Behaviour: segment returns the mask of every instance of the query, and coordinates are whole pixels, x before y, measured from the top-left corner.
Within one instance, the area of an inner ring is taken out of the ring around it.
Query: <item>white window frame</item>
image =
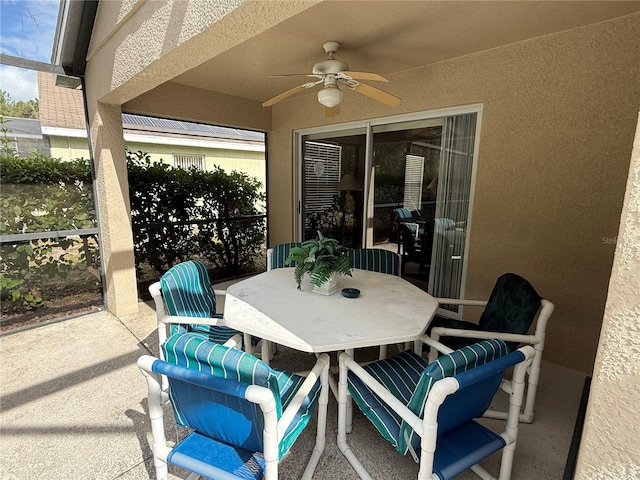
[[[172,154],[173,162],[173,168],[183,168],[184,170],[188,170],[194,165],[198,170],[203,171],[205,170],[205,155],[187,154]],[[183,164],[189,164],[186,166]]]

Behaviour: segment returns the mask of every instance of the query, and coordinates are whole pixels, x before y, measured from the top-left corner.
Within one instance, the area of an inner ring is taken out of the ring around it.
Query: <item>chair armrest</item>
[[[434,327],[431,332],[431,340],[437,342],[438,338],[443,337],[458,337],[480,339],[500,339],[504,341],[523,343],[531,345],[540,343],[541,339],[533,335],[519,334],[483,331],[459,329],[455,329],[444,327]]]
[[[197,324],[204,325],[221,326],[225,326],[222,318],[191,317],[176,316],[167,315],[158,319],[160,323],[167,324]]]
[[[220,290],[214,289],[214,294],[217,296],[226,296],[227,292],[226,290]]]
[[[448,354],[454,351],[454,350],[432,338],[426,335],[424,335],[418,339],[417,342],[420,342],[434,349],[443,354]]]
[[[440,304],[464,305],[469,306],[485,307],[487,304],[487,300],[468,300],[464,299],[442,298],[434,298]]]
[[[318,381],[327,383],[329,363],[330,363],[329,357],[326,353],[319,356],[316,363],[304,381],[287,407],[283,412],[278,422],[278,438],[281,439],[292,421],[311,391]],[[322,388],[326,387],[323,384]]]
[[[243,335],[239,333],[238,333],[225,342],[223,345],[227,347],[238,349],[242,350],[243,340]]]
[[[422,420],[417,416],[406,406],[402,403],[372,376],[368,373],[348,354],[343,352],[339,357],[340,369],[345,368],[352,371],[361,381],[375,393],[396,413],[411,426],[421,438],[423,434],[422,425]]]

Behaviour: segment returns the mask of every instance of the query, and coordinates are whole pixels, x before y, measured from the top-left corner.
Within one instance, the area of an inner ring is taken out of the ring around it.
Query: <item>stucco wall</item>
[[[170,82],[155,88],[124,104],[121,108],[128,113],[147,115],[199,122],[230,127],[238,127],[251,130],[265,131],[271,129],[271,116],[269,110],[264,108],[259,102],[180,85]]]
[[[129,218],[126,178],[126,162],[123,145],[121,119],[122,105],[234,46],[314,4],[314,1],[291,0],[286,2],[242,2],[235,0],[213,2],[197,0],[157,2],[128,0],[99,3],[88,52],[85,81],[88,115],[96,169],[97,199],[101,227],[107,308],[116,315],[126,315],[137,311],[132,235]],[[193,110],[235,112],[230,118],[265,120],[269,115],[257,108],[260,103],[226,96],[214,96],[214,102],[198,103],[194,96]],[[243,128],[268,128],[268,119],[266,125],[254,126],[250,122],[237,124]],[[159,101],[166,102],[169,96]],[[176,96],[173,101],[182,101]]]
[[[529,278],[541,295],[557,304],[549,325],[544,360],[591,373],[596,351],[615,245],[607,239],[616,237],[640,97],[640,23],[638,14],[507,46],[391,76],[387,90],[403,99],[402,105],[394,110],[350,91],[345,92],[339,118],[326,119],[313,94],[286,100],[273,107],[272,129],[269,140],[269,195],[271,243],[290,241],[293,235],[292,217],[281,212],[293,212],[292,137],[293,129],[482,102],[483,112],[469,256],[466,298],[486,298],[497,276],[509,270]]]
[[[616,240],[616,250],[606,305],[601,338],[596,359],[588,407],[575,478],[587,480],[605,479],[630,480],[640,478],[640,423],[638,419],[640,415],[640,120],[636,135],[619,231]]]
[[[60,158],[65,160],[81,158],[89,158],[89,148],[87,138],[61,137],[53,136],[49,136],[51,148],[51,156],[55,158]]]

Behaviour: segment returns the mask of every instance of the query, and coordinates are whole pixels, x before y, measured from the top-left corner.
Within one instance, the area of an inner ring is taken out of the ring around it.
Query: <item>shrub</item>
[[[232,275],[239,273],[243,266],[252,266],[263,244],[266,228],[260,210],[265,200],[258,181],[238,172],[227,173],[218,168],[210,172],[176,169],[161,163],[151,163],[148,154],[127,152],[131,207],[136,265],[140,281],[142,264],[148,264],[157,274],[161,274],[174,264],[195,257]],[[19,158],[6,140],[0,144],[0,234],[4,236],[28,233],[96,228],[96,222],[89,160],[83,159],[64,161],[35,153],[25,158]],[[3,312],[32,309],[44,305],[43,287],[54,282],[63,287],[77,281],[97,291],[100,287],[98,244],[89,237],[68,236],[63,238],[4,243],[0,249],[0,296]]]
[[[266,197],[260,190],[261,185],[259,181],[243,173],[235,172],[228,173],[216,166],[213,171],[186,170],[159,163],[152,163],[148,154],[141,152],[127,152],[132,223],[136,255],[136,264],[139,274],[143,263],[147,263],[156,273],[161,274],[176,263],[197,257],[211,265],[225,270],[230,276],[239,273],[242,267],[253,265],[265,239],[266,226],[264,220],[260,218]]]
[[[28,157],[20,158],[3,148],[0,158],[0,176],[2,187],[0,194],[0,235],[8,235],[65,230],[89,229],[96,227],[89,162],[84,158],[68,162],[35,153]],[[86,262],[93,271],[98,272],[98,259],[97,244],[88,242],[86,238],[70,236],[56,240],[34,240],[3,244],[0,250],[1,267],[0,298],[3,302],[3,311],[32,309],[43,305],[42,290],[44,285],[56,281],[65,282],[77,277],[78,266]],[[99,274],[92,279],[95,288],[99,288]]]

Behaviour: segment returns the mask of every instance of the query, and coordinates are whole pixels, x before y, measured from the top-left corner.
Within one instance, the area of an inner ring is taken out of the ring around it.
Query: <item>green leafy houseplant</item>
[[[306,241],[299,247],[293,247],[290,251],[289,257],[285,260],[285,264],[289,265],[295,261],[294,277],[300,290],[302,277],[308,272],[312,284],[319,287],[328,280],[332,273],[351,276],[352,272],[346,249],[335,239],[324,237],[318,230],[318,238]]]

